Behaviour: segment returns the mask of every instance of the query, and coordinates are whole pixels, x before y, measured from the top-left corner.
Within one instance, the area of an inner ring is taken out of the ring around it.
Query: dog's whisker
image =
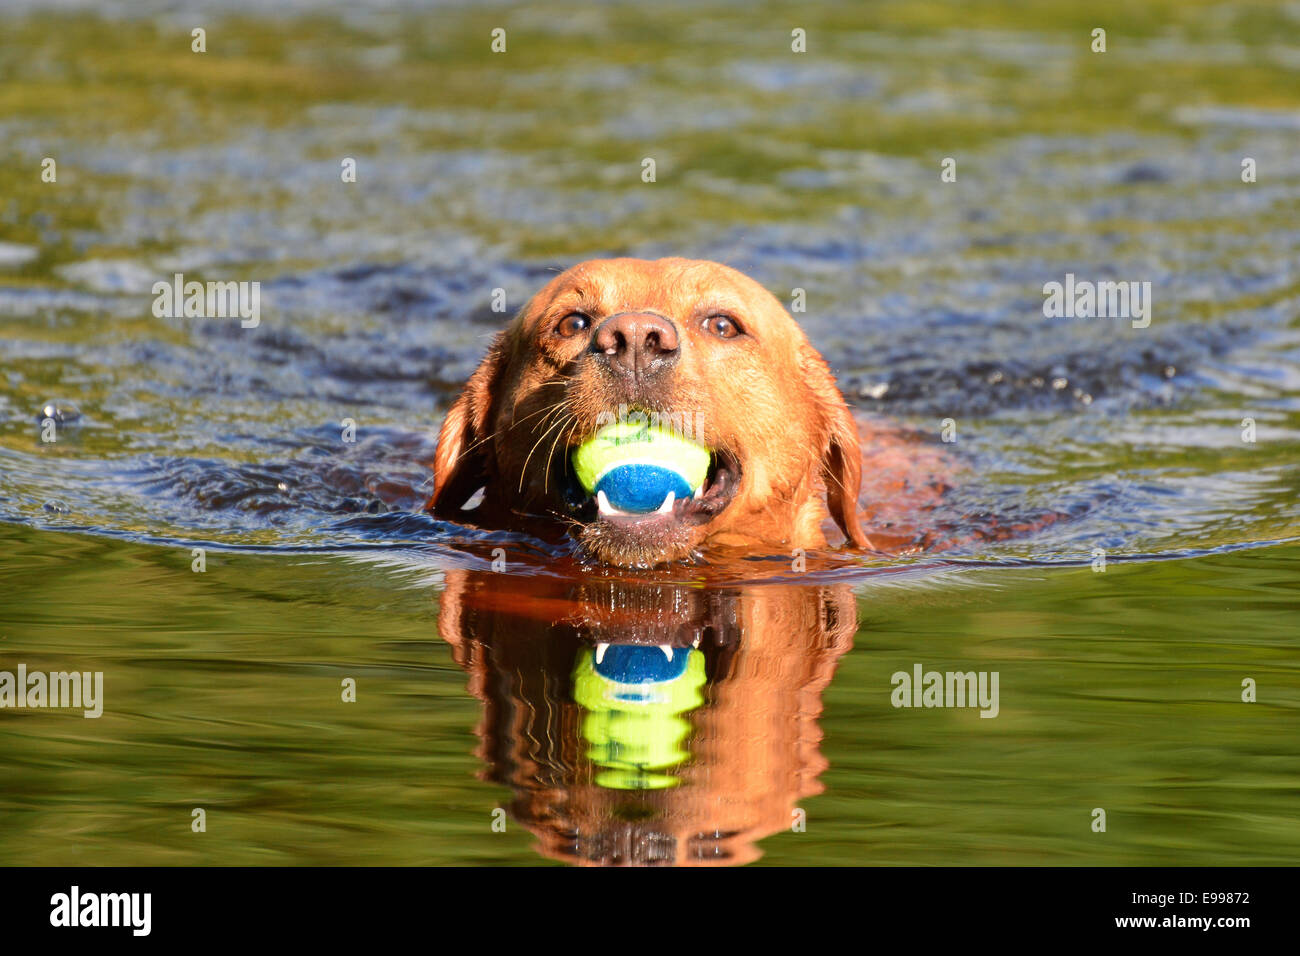
[[[542,421],[538,423],[530,430],[530,434],[536,434],[539,429],[543,428],[552,417],[548,415],[543,417]],[[553,414],[560,418],[570,413],[566,407],[562,405],[558,405],[554,407]]]
[[[840,479],[833,473],[824,470],[823,475],[836,483],[836,485],[840,488],[841,492],[847,494],[848,492],[846,487]]]
[[[524,480],[527,474],[528,463],[536,449],[550,432],[558,426],[564,425],[568,420],[564,417],[559,417],[556,422],[546,429],[534,444],[526,457],[523,465],[520,470],[520,478],[518,491],[522,493]],[[562,409],[564,406],[556,406],[556,408]]]
[[[522,418],[517,420],[513,419],[507,430],[512,430],[519,425],[523,424],[536,417],[544,414],[548,415],[565,406],[562,405],[549,405],[530,413]]]
[[[497,432],[494,430],[482,438],[472,443],[463,450],[455,459],[453,463],[458,463],[461,461],[475,449],[487,442],[496,436]]]
[[[459,463],[475,450],[498,435],[499,430],[495,429],[468,445],[455,459],[455,463]],[[517,421],[513,421],[505,430],[509,431],[539,415],[552,413],[564,407],[560,405],[554,405],[540,409]],[[544,384],[565,384],[561,382],[549,382]]]
[[[568,440],[579,422],[575,416],[570,415],[568,419],[571,423],[567,432],[563,434],[557,433],[556,437],[548,451],[544,469],[544,493],[548,492],[549,486],[549,480],[550,462],[552,457],[562,438],[567,446]]]
[[[548,452],[546,463],[546,469],[544,473],[544,494],[548,489],[550,463],[551,457],[559,443],[560,439],[558,435],[556,441],[552,444],[551,448]],[[570,416],[572,422],[567,433],[563,437],[565,446],[567,447],[579,423],[578,419],[574,416]],[[567,469],[567,460],[566,462],[566,471]]]

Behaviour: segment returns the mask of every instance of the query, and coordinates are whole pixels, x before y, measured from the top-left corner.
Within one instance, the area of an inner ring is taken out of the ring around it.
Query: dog
[[[484,528],[539,533],[572,528],[583,554],[603,564],[649,568],[698,555],[705,548],[788,551],[827,547],[826,526],[831,518],[851,548],[874,549],[860,522],[858,499],[862,473],[860,432],[826,362],[780,302],[750,277],[716,262],[670,258],[655,261],[619,258],[582,262],[554,278],[529,301],[495,340],[443,420],[434,459],[434,491],[424,508],[436,517]],[[570,460],[571,452],[613,416],[628,413],[692,424],[711,455],[706,483],[696,496],[673,501],[667,511],[625,515],[608,510],[581,487]]]

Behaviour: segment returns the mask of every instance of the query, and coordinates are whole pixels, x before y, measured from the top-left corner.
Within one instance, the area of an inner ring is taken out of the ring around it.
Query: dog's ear
[[[500,394],[499,383],[506,364],[506,332],[500,332],[494,339],[486,355],[468,381],[442,423],[434,458],[434,492],[424,509],[440,517],[461,518],[462,505],[480,488],[485,486],[493,472],[491,463],[494,452],[490,426],[494,398]]]
[[[812,389],[821,420],[823,443],[821,454],[822,475],[827,493],[827,503],[831,516],[849,541],[858,548],[875,549],[860,525],[857,501],[861,485],[861,448],[857,425],[824,358],[809,344],[802,348],[802,362],[806,378]]]

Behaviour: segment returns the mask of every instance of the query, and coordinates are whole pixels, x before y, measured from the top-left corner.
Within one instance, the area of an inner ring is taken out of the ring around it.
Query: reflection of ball
[[[689,497],[705,481],[710,459],[709,450],[669,430],[638,423],[616,423],[604,427],[574,451],[572,459],[578,479],[590,495],[603,490],[611,505],[623,511],[643,512],[657,510],[670,490],[679,498]]]
[[[673,648],[671,661],[660,646],[606,644],[582,650],[572,675],[573,698],[585,711],[580,729],[588,758],[598,767],[593,781],[599,787],[622,790],[669,789],[683,783],[677,769],[691,758],[688,742],[693,729],[686,715],[703,705],[706,680],[704,654],[688,647]]]

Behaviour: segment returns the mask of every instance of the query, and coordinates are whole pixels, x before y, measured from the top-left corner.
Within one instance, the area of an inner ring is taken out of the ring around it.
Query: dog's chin
[[[579,544],[584,554],[602,563],[632,568],[649,568],[662,564],[691,558],[696,542],[696,533],[693,527],[653,517],[633,524],[600,519],[584,524],[578,536]]]
[[[704,484],[694,497],[673,500],[668,507],[655,512],[636,514],[619,512],[584,494],[573,479],[569,479],[570,512],[579,524],[578,540],[582,551],[593,559],[604,563],[627,567],[646,568],[691,558],[703,535],[702,528],[725,511],[737,494],[741,477],[740,462],[725,453],[715,453]]]

